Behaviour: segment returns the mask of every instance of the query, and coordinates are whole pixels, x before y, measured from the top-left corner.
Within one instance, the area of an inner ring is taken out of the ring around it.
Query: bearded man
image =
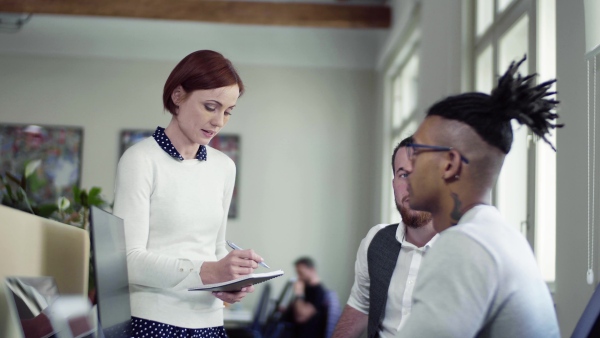
[[[373,227],[362,241],[358,250],[355,266],[355,280],[347,303],[333,335],[334,338],[349,338],[358,337],[367,329],[369,338],[379,337],[383,338],[394,337],[411,312],[412,302],[412,293],[423,257],[435,240],[437,236],[433,227],[431,214],[410,209],[407,189],[410,163],[407,153],[407,145],[412,144],[412,136],[401,141],[394,150],[392,158],[393,180],[393,187],[396,204],[402,218],[401,224],[381,224]]]

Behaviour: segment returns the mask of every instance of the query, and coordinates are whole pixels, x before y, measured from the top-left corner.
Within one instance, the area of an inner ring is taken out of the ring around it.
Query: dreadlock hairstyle
[[[539,137],[556,150],[546,137],[551,129],[563,127],[565,125],[550,122],[560,117],[552,111],[560,102],[546,97],[557,94],[548,90],[556,80],[547,81],[538,85],[534,85],[534,74],[523,77],[517,72],[519,66],[526,60],[526,55],[518,62],[512,62],[504,75],[499,78],[497,87],[492,91],[491,95],[473,92],[449,97],[435,104],[429,110],[426,116],[440,116],[448,119],[457,120],[470,126],[489,144],[498,148],[506,154],[510,151],[513,139],[511,120],[514,119],[521,124],[525,124]]]

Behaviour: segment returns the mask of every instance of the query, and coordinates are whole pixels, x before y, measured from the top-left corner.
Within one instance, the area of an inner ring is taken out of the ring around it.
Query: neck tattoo
[[[459,196],[455,193],[451,193],[451,196],[454,202],[454,206],[452,211],[451,212],[450,216],[452,221],[452,225],[456,225],[462,216],[461,209],[462,202],[460,201]]]

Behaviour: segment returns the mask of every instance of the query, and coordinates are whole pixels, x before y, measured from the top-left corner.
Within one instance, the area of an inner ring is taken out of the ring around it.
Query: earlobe
[[[460,176],[461,162],[460,156],[458,156],[452,151],[448,151],[448,160],[445,166],[443,176],[443,180],[458,180]]]

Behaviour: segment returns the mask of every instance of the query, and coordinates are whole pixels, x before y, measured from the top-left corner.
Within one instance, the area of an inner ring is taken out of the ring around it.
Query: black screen
[[[92,252],[92,258],[94,273],[99,320],[99,324],[105,337],[113,337],[118,338],[127,336],[131,319],[127,263],[123,220],[96,207],[91,208],[90,229]]]

